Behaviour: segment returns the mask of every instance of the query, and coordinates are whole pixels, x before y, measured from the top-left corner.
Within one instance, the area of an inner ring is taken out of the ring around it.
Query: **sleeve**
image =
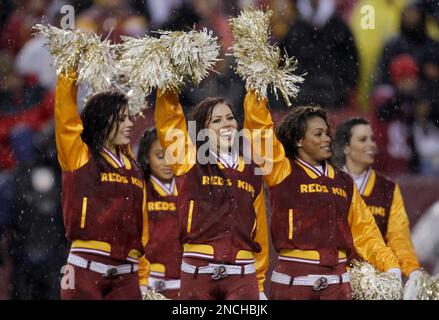
[[[55,132],[58,158],[62,171],[72,171],[78,169],[88,162],[89,158],[87,145],[82,141],[81,136],[83,129],[83,125],[80,117],[78,114],[76,102],[77,96],[77,88],[76,84],[77,74],[75,70],[67,76],[63,75],[59,76],[56,88],[55,99]]]
[[[163,92],[159,89],[157,92],[156,106],[154,116],[159,140],[162,147],[166,150],[165,155],[167,160],[171,165],[176,176],[182,175],[189,171],[195,163],[196,157],[196,150],[189,136],[186,124],[186,121],[182,107],[179,101],[178,93],[168,90]]]
[[[371,213],[364,202],[355,185],[348,217],[348,221],[351,228],[352,235],[355,249],[360,256],[383,272],[393,268],[400,268],[397,259],[391,249],[387,247]]]
[[[289,161],[285,154],[284,148],[275,135],[273,122],[268,107],[268,100],[264,98],[259,98],[254,92],[250,91],[246,94],[244,105],[244,129],[250,130],[250,137],[253,153],[253,157],[255,161],[261,168],[267,184],[271,187],[282,182],[284,178],[290,174],[291,170],[291,166]]]
[[[420,268],[420,265],[413,246],[410,233],[409,221],[405,210],[402,196],[398,185],[395,185],[394,194],[389,216],[388,226],[386,234],[386,243],[394,252],[401,266],[401,270],[405,276],[408,276],[411,272]]]
[[[256,214],[256,232],[255,241],[260,244],[261,248],[261,252],[255,254],[255,264],[258,283],[260,293],[264,291],[264,284],[266,272],[268,271],[269,265],[269,250],[268,229],[266,211],[266,207],[264,193],[264,187],[262,186],[261,190],[254,202],[254,206]]]
[[[149,230],[148,217],[147,206],[146,183],[145,181],[143,191],[143,202],[142,206],[143,210],[143,216],[142,214],[143,219],[142,234],[142,244],[145,248],[149,240]],[[139,285],[143,286],[144,285],[148,285],[148,279],[150,272],[150,263],[146,258],[144,254],[143,256],[139,258],[139,268],[138,272],[139,276]]]

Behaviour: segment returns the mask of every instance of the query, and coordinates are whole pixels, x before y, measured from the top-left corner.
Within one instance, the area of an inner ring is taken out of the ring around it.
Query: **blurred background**
[[[397,181],[400,185],[411,224],[416,250],[424,268],[433,274],[439,271],[439,132],[439,0],[215,0],[145,0],[141,1],[103,0],[66,1],[56,0],[1,0],[0,5],[0,299],[58,299],[60,272],[69,248],[65,240],[62,216],[60,179],[61,173],[57,162],[53,122],[53,101],[56,78],[51,57],[44,45],[44,39],[32,35],[32,25],[44,22],[60,27],[62,5],[70,5],[75,9],[75,28],[94,31],[118,43],[121,35],[141,36],[157,29],[185,30],[206,27],[214,31],[221,41],[221,55],[225,59],[216,66],[221,75],[213,74],[203,81],[200,87],[186,87],[181,100],[186,112],[206,96],[224,96],[233,104],[242,120],[242,107],[245,91],[244,84],[233,71],[233,58],[224,55],[233,44],[227,19],[249,5],[267,6],[274,11],[272,19],[273,39],[288,55],[298,58],[298,73],[307,73],[299,95],[294,104],[319,105],[329,110],[334,127],[350,116],[361,116],[370,120],[375,130],[380,151],[375,167]],[[136,120],[133,146],[136,151],[139,137],[146,127],[153,125],[152,108],[148,108],[145,119]],[[288,110],[284,102],[271,93],[270,101],[275,121],[279,121]],[[84,90],[80,88],[77,106],[81,109]]]

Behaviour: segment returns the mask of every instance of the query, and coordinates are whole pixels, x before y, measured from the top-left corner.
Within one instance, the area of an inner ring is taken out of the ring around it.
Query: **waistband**
[[[318,251],[314,250],[287,249],[286,249],[280,250],[279,260],[287,261],[291,261],[312,264],[320,264],[320,254]],[[339,260],[338,261],[339,263],[343,263],[347,262],[347,256],[345,251],[340,250],[338,253]]]
[[[111,253],[111,244],[102,241],[90,240],[74,240],[72,243],[70,252],[79,252],[96,254],[109,257]],[[126,260],[132,263],[138,263],[138,258],[142,256],[142,253],[135,249],[131,249],[128,254]]]
[[[109,265],[85,259],[72,253],[70,253],[68,257],[67,262],[71,264],[81,268],[90,270],[100,274],[106,278],[110,278],[118,275],[125,274],[133,273],[138,271],[138,264],[125,264],[114,266],[116,265]]]
[[[206,266],[197,267],[182,261],[181,270],[186,273],[197,274],[212,274],[212,279],[217,280],[227,277],[229,275],[238,275],[251,274],[256,272],[255,266],[254,264],[242,265],[213,264],[210,264]]]
[[[166,280],[150,276],[148,279],[148,282],[151,287],[153,287],[156,292],[162,292],[166,290],[179,289],[180,289],[180,286],[181,282],[179,279],[175,280]]]
[[[350,282],[350,278],[348,273],[346,272],[340,275],[312,275],[293,277],[286,274],[273,271],[271,279],[272,282],[278,283],[290,286],[312,286],[315,291],[318,291],[325,288],[329,285],[333,284],[337,284]]]
[[[201,244],[189,244],[187,243],[183,245],[183,257],[189,257],[205,259],[210,260],[214,259],[215,248],[211,245]],[[239,264],[250,264],[255,262],[255,258],[253,252],[246,250],[238,250],[234,263]]]
[[[164,278],[166,273],[166,267],[164,264],[158,263],[150,263],[150,276],[160,278]],[[151,277],[150,278],[151,280]]]

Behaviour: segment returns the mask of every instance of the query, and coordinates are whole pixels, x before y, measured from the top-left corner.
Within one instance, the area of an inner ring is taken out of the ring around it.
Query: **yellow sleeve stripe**
[[[87,202],[88,198],[84,196],[82,206],[81,224],[81,229],[84,229],[85,225],[86,217],[87,206]]]
[[[190,202],[189,211],[188,220],[187,229],[187,233],[190,233],[192,221],[192,217],[193,211],[194,202],[192,199]]]
[[[290,239],[291,240],[293,236],[293,209],[289,209],[289,232],[288,239]]]
[[[142,243],[145,247],[146,246],[149,240],[149,224],[148,219],[147,200],[146,183],[144,180],[143,185],[143,194],[142,213],[143,222],[142,239]]]

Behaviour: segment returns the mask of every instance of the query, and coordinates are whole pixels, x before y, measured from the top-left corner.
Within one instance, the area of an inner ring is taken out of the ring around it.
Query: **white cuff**
[[[264,292],[259,292],[259,300],[268,300]]]
[[[387,272],[392,274],[396,277],[401,281],[402,281],[402,276],[400,268],[392,268],[388,270],[387,271]]]
[[[416,271],[412,271],[409,275],[409,278],[406,283],[404,287],[404,294],[403,299],[406,300],[418,300],[418,298],[419,294],[422,289],[422,272],[419,270],[414,270]]]

